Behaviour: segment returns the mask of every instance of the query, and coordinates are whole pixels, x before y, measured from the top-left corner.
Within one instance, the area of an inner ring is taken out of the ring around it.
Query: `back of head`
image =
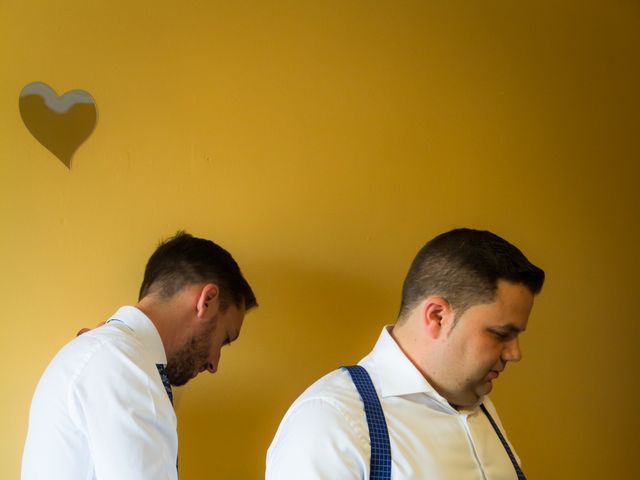
[[[194,237],[180,230],[175,236],[160,244],[147,263],[143,281],[140,289],[139,300],[151,294],[155,294],[164,299],[170,298],[186,286],[198,283],[213,283],[218,286],[220,293],[220,305],[223,310],[232,304],[239,307],[244,303],[246,311],[258,305],[254,293],[242,274],[239,267],[229,252],[213,242],[209,240]]]
[[[544,282],[544,272],[530,262],[518,248],[491,232],[463,228],[450,231],[437,236],[422,247],[414,259],[404,282],[399,318],[401,322],[415,306],[428,296],[435,295],[445,298],[449,303],[458,317],[472,305],[491,302],[495,299],[498,280],[504,280],[525,285],[533,294],[539,293]]]

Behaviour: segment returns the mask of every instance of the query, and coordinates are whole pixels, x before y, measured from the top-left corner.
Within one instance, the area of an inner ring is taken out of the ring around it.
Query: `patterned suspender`
[[[525,476],[517,462],[514,455],[502,433],[498,427],[496,423],[487,410],[483,403],[479,406],[490,422],[498,436],[509,457],[516,472],[518,480],[526,480]]]
[[[358,365],[341,367],[349,372],[364,404],[365,413],[370,435],[371,452],[370,469],[370,480],[391,480],[391,457],[389,436],[383,411],[368,372],[362,367]],[[518,480],[526,480],[525,476],[517,462],[514,455],[499,428],[483,404],[479,405],[492,426],[508,455],[516,472]]]
[[[390,480],[391,476],[391,457],[389,436],[383,411],[373,385],[369,376],[365,369],[358,365],[341,367],[348,371],[358,391],[363,402],[370,436],[371,451],[370,466],[370,480]]]

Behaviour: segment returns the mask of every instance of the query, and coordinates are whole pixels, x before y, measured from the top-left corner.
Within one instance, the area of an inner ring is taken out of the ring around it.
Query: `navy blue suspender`
[[[370,435],[371,452],[370,465],[370,480],[390,480],[391,476],[391,458],[389,437],[384,414],[370,377],[365,369],[358,365],[341,367],[348,371],[357,389],[364,404],[366,418]]]
[[[389,437],[383,410],[369,375],[363,367],[356,365],[341,367],[349,372],[363,402],[370,435],[371,452],[370,469],[370,480],[391,480],[391,458]],[[479,406],[488,419],[506,451],[515,469],[518,480],[527,480],[517,462],[513,453],[499,428],[483,404]]]
[[[479,406],[489,420],[492,426],[497,434],[511,461],[513,465],[517,475],[517,480],[526,480],[525,476],[517,462],[513,453],[502,433],[492,417],[491,416],[484,405],[483,403]]]

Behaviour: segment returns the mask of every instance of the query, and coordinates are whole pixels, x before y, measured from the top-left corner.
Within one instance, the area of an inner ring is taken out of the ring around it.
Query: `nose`
[[[213,348],[209,353],[208,360],[205,367],[207,371],[213,374],[217,371],[220,359],[220,348]]]
[[[519,341],[517,337],[506,344],[502,356],[504,361],[516,362],[520,361],[522,357],[522,353],[519,345]]]
[[[210,359],[208,363],[207,361],[206,368],[206,370],[211,373],[216,373],[218,366],[218,359]]]
[[[209,363],[207,365],[207,371],[209,371],[210,373],[214,373],[218,370],[217,369],[213,364]]]

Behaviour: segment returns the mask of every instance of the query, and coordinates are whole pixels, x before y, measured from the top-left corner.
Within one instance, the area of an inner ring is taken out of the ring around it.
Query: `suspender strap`
[[[517,462],[514,455],[502,433],[496,423],[487,410],[483,403],[479,406],[488,419],[500,440],[508,455],[513,465],[517,475],[517,480],[526,480],[525,476]]]
[[[370,464],[370,480],[390,480],[391,476],[391,457],[389,436],[383,410],[370,377],[367,372],[362,366],[355,365],[342,367],[349,372],[363,402],[370,436],[371,453]]]

